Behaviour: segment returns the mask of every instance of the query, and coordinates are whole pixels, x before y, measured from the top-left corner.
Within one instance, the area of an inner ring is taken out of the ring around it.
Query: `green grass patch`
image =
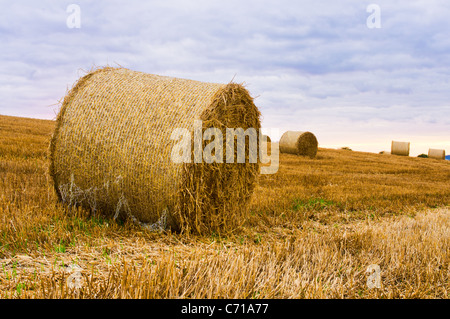
[[[296,211],[323,210],[332,207],[338,207],[340,204],[332,201],[321,198],[311,198],[306,200],[302,199],[295,199],[292,205],[292,210]]]

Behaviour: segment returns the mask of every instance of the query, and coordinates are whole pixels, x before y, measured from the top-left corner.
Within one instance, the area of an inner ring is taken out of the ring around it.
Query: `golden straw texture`
[[[439,149],[429,149],[428,153],[428,157],[431,158],[443,160],[445,160],[445,150]]]
[[[316,156],[318,148],[318,142],[314,134],[310,132],[294,131],[286,131],[281,137],[279,143],[279,148],[281,153],[286,153],[299,155],[306,156],[313,158]]]
[[[260,113],[246,89],[240,84],[215,84],[155,75],[132,71],[127,69],[107,67],[90,72],[79,80],[64,98],[50,146],[50,172],[59,198],[65,203],[84,206],[114,217],[130,215],[135,221],[156,227],[167,225],[173,229],[198,232],[217,231],[239,226],[245,216],[246,205],[252,193],[259,170],[259,163],[230,164],[226,163],[184,163],[176,164],[171,159],[172,148],[178,141],[170,139],[174,128],[186,128],[192,133],[195,120],[203,120],[203,132],[208,126],[221,128],[225,141],[225,127],[260,129]]]
[[[409,156],[410,148],[410,142],[406,142],[392,141],[391,146],[391,154],[394,155]]]

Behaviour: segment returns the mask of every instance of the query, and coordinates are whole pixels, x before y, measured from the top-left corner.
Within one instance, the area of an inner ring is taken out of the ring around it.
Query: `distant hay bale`
[[[431,158],[443,160],[445,160],[445,150],[439,149],[432,149],[430,148],[428,152],[428,157]]]
[[[247,208],[247,204],[253,191],[259,170],[259,163],[225,163],[225,145],[223,163],[174,163],[171,158],[172,147],[180,141],[170,140],[174,128],[187,128],[192,134],[195,120],[202,120],[203,130],[210,127],[220,128],[225,143],[226,128],[260,129],[260,113],[248,92],[243,86],[235,83],[225,84],[206,83],[132,71],[127,69],[107,67],[90,72],[79,80],[64,98],[50,146],[50,172],[59,198],[65,203],[89,208],[95,212],[100,211],[110,217],[130,216],[136,221],[154,227],[164,227],[165,222],[171,229],[199,232],[221,231],[237,226],[243,222]],[[195,148],[192,146],[191,160]],[[203,141],[202,150],[207,143]]]
[[[286,131],[281,137],[279,143],[279,149],[281,153],[286,153],[299,155],[306,156],[313,158],[316,156],[318,148],[318,142],[314,134],[310,132],[294,131]]]
[[[391,154],[395,155],[408,156],[409,156],[410,148],[410,142],[406,142],[392,141],[391,146]]]

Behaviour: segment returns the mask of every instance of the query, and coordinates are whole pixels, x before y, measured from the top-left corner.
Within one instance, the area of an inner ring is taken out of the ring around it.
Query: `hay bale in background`
[[[410,142],[406,142],[392,141],[391,146],[391,154],[395,155],[408,156],[409,156],[410,148]]]
[[[175,164],[171,159],[172,148],[178,142],[170,139],[174,128],[186,128],[192,133],[195,120],[203,120],[203,130],[213,126],[221,129],[225,140],[225,128],[260,128],[260,113],[246,89],[238,84],[215,84],[155,75],[132,71],[127,69],[106,67],[89,73],[80,79],[64,98],[50,146],[50,172],[59,198],[66,203],[84,206],[94,211],[100,211],[112,217],[131,215],[140,222],[159,224],[164,217],[171,228],[199,232],[220,231],[243,222],[247,203],[253,191],[259,170],[259,163],[234,164],[225,163],[225,150],[223,163]]]
[[[429,149],[428,153],[428,157],[431,158],[445,160],[445,150],[439,149]]]
[[[267,142],[270,143],[271,143],[271,138],[267,135],[263,135],[263,139],[262,140]]]
[[[314,134],[310,132],[294,131],[286,131],[281,137],[279,143],[279,148],[281,153],[286,153],[299,155],[306,156],[313,158],[316,156],[318,148],[318,142]]]

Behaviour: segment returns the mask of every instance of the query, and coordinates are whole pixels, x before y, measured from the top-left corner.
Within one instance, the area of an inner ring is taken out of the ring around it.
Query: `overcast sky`
[[[0,24],[0,114],[50,119],[54,119],[59,108],[58,103],[77,79],[94,66],[120,66],[139,71],[211,82],[226,83],[233,79],[246,84],[262,114],[263,127],[270,130],[275,139],[286,130],[309,130],[317,136],[320,147],[336,147],[348,146],[355,150],[377,152],[390,149],[391,140],[411,141],[411,156],[427,152],[429,148],[444,148],[450,154],[450,1],[362,1],[358,0],[336,1],[247,1],[180,0],[146,1],[31,1],[1,1]],[[80,28],[70,28],[74,12],[66,10],[72,3],[80,7]],[[367,8],[373,3],[380,9],[380,21]],[[381,28],[368,28],[378,21]]]

